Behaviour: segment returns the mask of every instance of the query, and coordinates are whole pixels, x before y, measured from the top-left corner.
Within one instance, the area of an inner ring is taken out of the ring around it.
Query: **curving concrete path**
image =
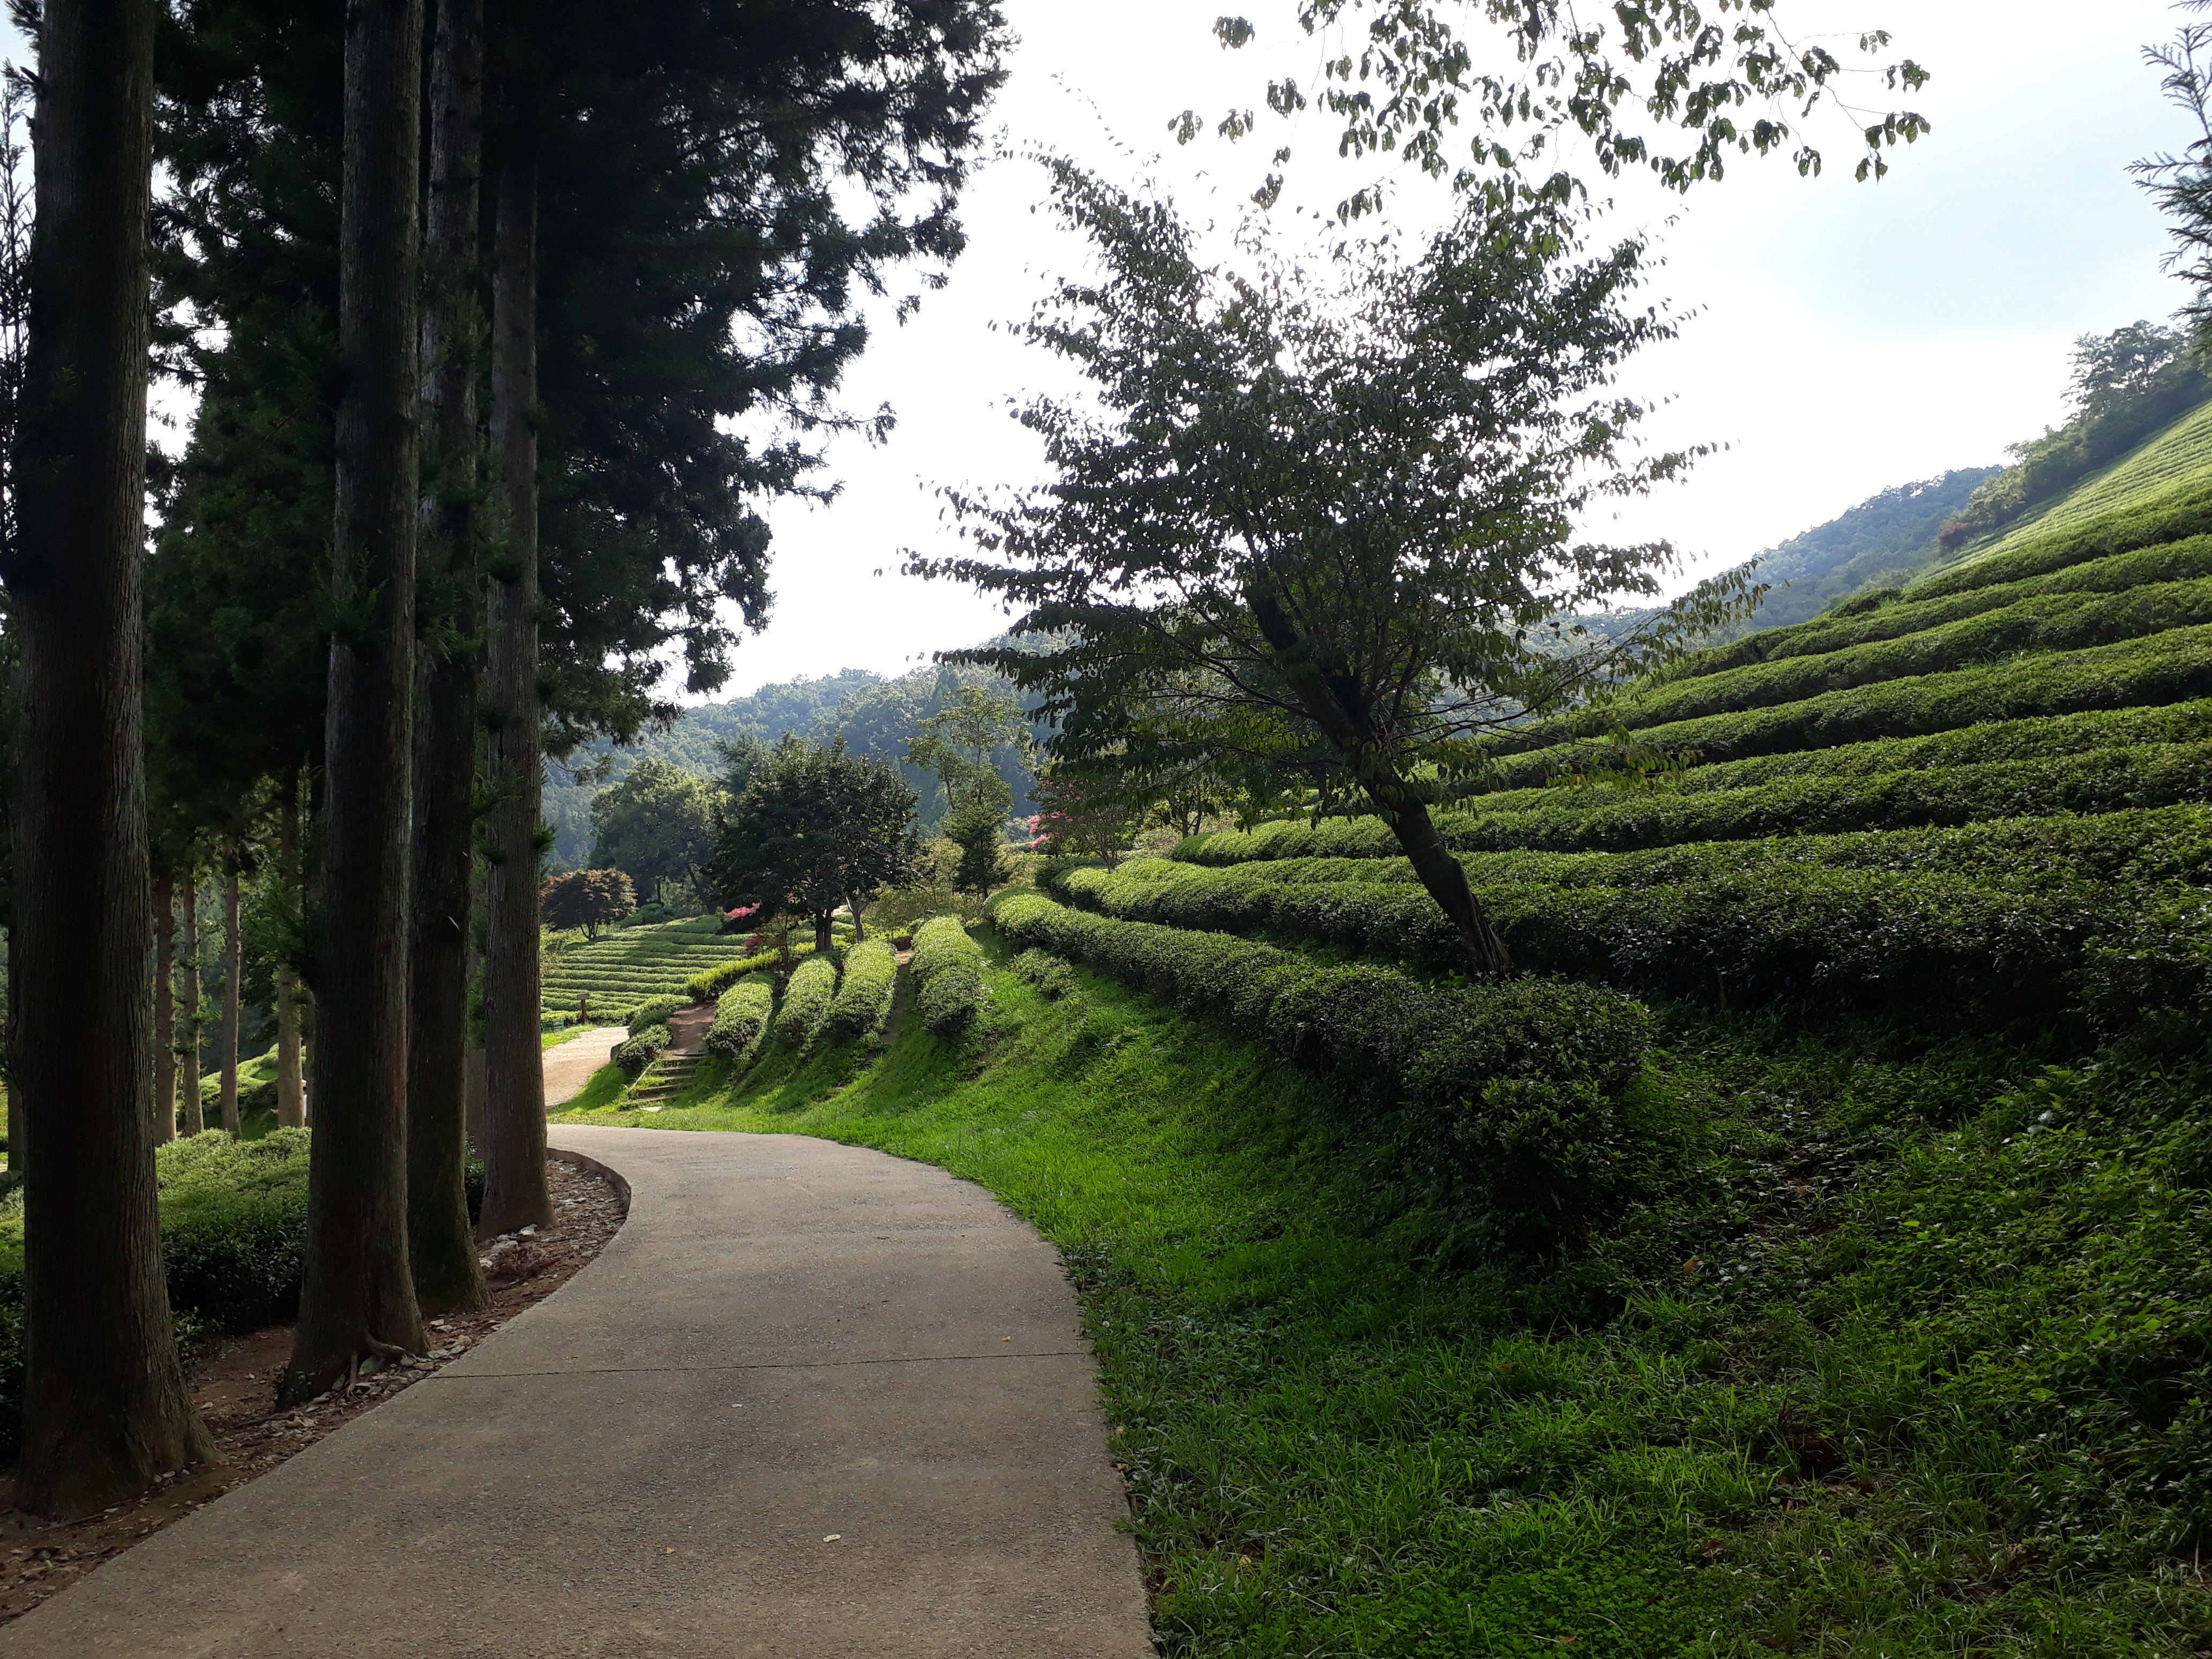
[[[257,1480],[161,1532],[0,1632],[0,1656],[45,1659],[321,1659],[322,1655],[420,1659],[1142,1659],[1154,1651],[1119,1480],[1110,1465],[1073,1296],[1050,1248],[981,1191],[930,1167],[805,1138],[553,1126],[554,1144],[602,1161],[630,1183],[630,1218],[601,1255],[566,1286],[457,1361]]]

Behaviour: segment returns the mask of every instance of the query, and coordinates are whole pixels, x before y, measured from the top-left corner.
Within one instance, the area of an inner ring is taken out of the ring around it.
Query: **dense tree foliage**
[[[2212,377],[2183,332],[2142,319],[2105,335],[2084,334],[2075,343],[2069,398],[2073,414],[2063,427],[2008,447],[2014,464],[1976,489],[1967,504],[1940,532],[1945,548],[1960,546],[1975,536],[2000,527],[2063,493],[2091,471],[2115,459],[2212,395]]]
[[[630,877],[619,869],[596,869],[568,872],[547,882],[540,895],[541,915],[547,926],[562,929],[582,927],[590,939],[596,940],[599,927],[620,921],[638,908]]]
[[[672,882],[699,889],[701,874],[715,847],[717,817],[724,796],[714,786],[661,760],[641,759],[620,782],[600,793],[592,805],[592,820],[596,837],[591,860],[595,867],[621,869],[640,887],[664,899]]]
[[[745,790],[726,808],[708,875],[724,908],[757,907],[763,921],[786,915],[812,921],[820,950],[830,948],[832,913],[849,904],[856,915],[877,891],[912,880],[921,853],[913,792],[888,765],[849,754],[840,741],[817,748],[794,738],[780,744]]]
[[[1674,556],[1664,543],[1619,548],[1577,539],[1577,520],[1595,501],[1641,492],[1687,465],[1681,453],[1631,456],[1629,435],[1644,409],[1607,385],[1630,353],[1672,332],[1661,315],[1632,307],[1644,253],[1638,240],[1588,253],[1582,216],[1557,198],[1504,204],[1480,195],[1413,260],[1373,245],[1346,255],[1341,276],[1272,263],[1249,275],[1202,268],[1172,207],[1128,197],[1063,162],[1052,165],[1057,209],[1097,249],[1103,276],[1063,283],[1029,331],[1085,374],[1103,413],[1041,399],[1019,412],[1058,476],[1047,489],[1009,499],[951,496],[981,556],[917,567],[969,580],[1024,609],[1014,634],[1054,642],[964,653],[1035,693],[1060,726],[1051,750],[1073,774],[1134,774],[1146,795],[1161,770],[1200,764],[1238,769],[1249,792],[1273,796],[1296,786],[1359,801],[1390,822],[1483,972],[1509,965],[1428,817],[1443,772],[1480,763],[1466,747],[1471,736],[1586,695],[1662,656],[1676,637],[1734,615],[1744,578],[1725,577],[1618,641],[1577,635],[1559,619],[1617,599],[1651,596]]]

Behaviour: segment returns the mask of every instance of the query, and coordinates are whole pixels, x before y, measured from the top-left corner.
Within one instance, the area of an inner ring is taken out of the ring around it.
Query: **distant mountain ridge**
[[[932,665],[895,677],[848,666],[830,675],[769,684],[746,697],[687,708],[667,729],[647,732],[636,744],[620,748],[601,740],[577,755],[575,769],[549,763],[544,781],[544,818],[556,834],[548,867],[553,873],[585,866],[592,848],[590,803],[599,792],[622,778],[642,758],[652,756],[703,777],[715,777],[724,769],[720,744],[744,734],[773,744],[787,734],[817,742],[842,735],[854,751],[896,763],[919,794],[924,823],[933,823],[942,813],[941,791],[934,776],[902,765],[906,745],[926,720],[962,684],[990,684],[1008,691],[1006,684],[982,669]],[[1014,791],[1016,812],[1027,812],[1031,775],[1015,751],[1001,750],[998,768]]]

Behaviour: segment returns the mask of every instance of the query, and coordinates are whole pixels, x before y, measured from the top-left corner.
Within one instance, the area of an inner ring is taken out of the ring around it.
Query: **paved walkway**
[[[555,1126],[553,1141],[617,1169],[634,1192],[627,1225],[577,1279],[465,1356],[254,1482],[156,1535],[0,1632],[0,1656],[82,1659],[1143,1659],[1153,1651],[1120,1484],[1109,1463],[1072,1294],[1048,1247],[981,1191],[927,1166],[805,1138]]]
[[[549,1111],[565,1104],[579,1094],[592,1075],[609,1063],[611,1048],[629,1036],[626,1026],[592,1028],[544,1052],[542,1062],[544,1097]]]

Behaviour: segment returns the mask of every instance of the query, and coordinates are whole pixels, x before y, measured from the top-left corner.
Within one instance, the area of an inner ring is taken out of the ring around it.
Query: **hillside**
[[[980,976],[918,981],[896,1045],[804,1038],[752,1043],[648,1114],[609,1073],[580,1105],[583,1121],[828,1135],[936,1162],[987,1185],[1058,1244],[1083,1295],[1165,1650],[1254,1655],[1580,1652],[1614,1659],[1826,1652],[2182,1659],[2212,1647],[2198,1563],[2212,1516],[2212,475],[2185,421],[1992,542],[1890,592],[1718,645],[1613,712],[1637,744],[1674,752],[1683,769],[1637,787],[1575,720],[1532,724],[1498,743],[1499,786],[1441,825],[1527,977],[1470,983],[1458,942],[1378,823],[1291,821],[1194,837],[1169,858],[1057,867],[994,898]]]
[[[817,742],[841,735],[855,752],[899,763],[921,723],[964,684],[989,684],[1006,690],[1005,684],[981,670],[930,665],[889,679],[869,670],[846,668],[834,675],[771,684],[746,697],[689,708],[666,729],[648,732],[637,744],[620,747],[600,742],[575,756],[573,768],[549,763],[545,775],[544,817],[556,834],[548,868],[551,874],[584,866],[592,849],[591,802],[599,791],[623,776],[642,758],[652,756],[702,776],[715,777],[724,769],[718,744],[743,734],[772,744],[790,733]],[[924,822],[933,823],[942,813],[941,789],[934,775],[901,764],[901,770],[919,794]],[[1030,775],[1018,755],[1009,749],[998,757],[1000,770],[1015,793],[1015,812],[1028,812]]]
[[[1771,585],[1755,618],[1717,635],[1716,644],[1752,631],[1808,620],[1832,603],[1866,588],[1900,585],[1935,561],[1937,532],[1961,510],[1976,489],[2001,473],[1998,467],[1955,469],[1938,477],[1887,489],[1822,526],[1802,533],[1759,555],[1759,579]]]

